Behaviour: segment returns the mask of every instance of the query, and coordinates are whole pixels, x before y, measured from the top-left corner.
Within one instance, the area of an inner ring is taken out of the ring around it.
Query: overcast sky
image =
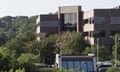
[[[120,0],[0,0],[0,17],[5,16],[9,16],[7,15],[13,16],[22,15],[26,16],[30,16],[42,14],[53,13],[56,11],[57,11],[58,7],[59,6],[78,5],[82,6],[82,10],[86,10],[84,11],[89,10],[95,8],[111,8],[117,6],[119,6],[120,4]]]

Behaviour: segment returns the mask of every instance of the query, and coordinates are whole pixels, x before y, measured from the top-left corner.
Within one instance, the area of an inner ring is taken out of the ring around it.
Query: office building
[[[84,23],[83,30],[85,37],[86,43],[87,41],[90,45],[94,45],[98,42],[96,41],[99,40],[99,44],[104,45],[109,48],[112,47],[113,43],[113,39],[111,37],[115,35],[116,33],[120,33],[120,9],[118,8],[113,8],[109,9],[95,9],[85,12],[84,13],[83,20],[84,18]]]
[[[37,19],[36,31],[37,35],[37,40],[39,40],[49,34],[58,33],[65,31],[71,31],[82,32],[87,43],[91,45],[95,45],[98,41],[100,45],[104,45],[109,48],[112,47],[112,46],[114,42],[112,38],[111,37],[115,35],[115,34],[120,32],[120,6],[114,8],[104,9],[95,9],[88,11],[83,12],[81,6],[61,6],[63,7],[59,7],[57,13],[55,14],[39,15]]]
[[[59,7],[58,14],[59,27],[60,29],[58,30],[63,31],[75,31],[79,32],[82,31],[82,20],[83,18],[82,17],[83,13],[81,9],[81,6],[62,6],[64,7]]]
[[[37,40],[40,41],[40,39],[41,39],[45,37],[49,34],[57,33],[58,31],[58,18],[57,14],[49,14],[47,15],[39,15],[36,21],[36,30],[37,36]]]

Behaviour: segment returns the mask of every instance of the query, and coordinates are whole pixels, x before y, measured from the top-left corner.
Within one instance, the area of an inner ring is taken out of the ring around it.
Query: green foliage
[[[115,43],[112,48],[112,50],[113,60],[115,57],[115,53],[117,53],[117,62],[119,62],[120,64],[120,59],[119,61],[120,57],[120,39],[119,41],[120,34],[115,34],[115,37],[114,35],[113,39]],[[117,52],[115,50],[116,48]]]
[[[55,53],[54,55],[54,50],[55,48],[54,47],[57,37],[56,33],[55,35],[51,35],[49,36],[45,39],[40,42],[40,48],[39,52],[40,50],[40,55],[41,61],[42,63],[53,64],[54,63]]]
[[[63,43],[62,46],[62,54],[82,54],[82,52],[84,49],[86,45],[84,41],[84,38],[83,38],[81,33],[75,32],[69,32],[68,34],[66,33],[62,35],[62,36],[66,36],[64,35],[67,34],[66,38],[65,37],[62,38],[65,38],[63,41],[65,41],[61,43]]]
[[[106,72],[120,72],[120,69],[116,67],[112,67],[108,68]]]
[[[20,69],[18,69],[14,72],[26,72],[24,68]]]
[[[15,54],[15,52],[6,48],[0,48],[0,71],[5,71],[3,72],[8,71],[9,71],[9,69],[17,67],[14,65],[16,65]]]
[[[99,46],[99,51],[98,49],[99,53],[99,59],[103,61],[106,60],[110,60],[111,57],[109,51],[110,53],[109,49],[106,49],[106,47],[102,45],[103,46]],[[83,50],[83,54],[93,53],[93,54],[97,55],[97,46],[95,45],[93,46],[89,47],[91,46],[86,47],[84,51]]]
[[[28,17],[26,16],[19,16],[13,17],[9,16],[5,16],[5,17],[0,18],[0,45],[1,45],[5,44],[5,42],[13,38],[18,37],[24,33],[25,32],[29,30],[33,32],[35,32],[35,26],[36,24],[35,23],[37,16]]]
[[[34,72],[36,70],[35,67],[34,63],[38,61],[39,60],[39,56],[34,55],[29,53],[25,54],[21,54],[21,55],[17,60],[21,68],[24,68],[26,72]]]
[[[70,70],[60,69],[56,68],[52,71],[55,72],[75,72],[75,71],[71,69]]]
[[[21,38],[23,42],[31,41],[35,40],[35,33],[29,30],[24,33],[23,34]]]
[[[18,68],[20,69],[16,69],[15,71],[12,69],[9,70],[9,72],[26,72],[24,68]]]

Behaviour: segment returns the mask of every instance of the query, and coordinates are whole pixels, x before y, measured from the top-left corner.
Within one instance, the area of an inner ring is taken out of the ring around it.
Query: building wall
[[[59,7],[58,16],[59,28],[59,32],[62,31],[66,30],[65,29],[65,22],[64,24],[65,19],[65,15],[68,14],[76,14],[76,26],[74,27],[76,27],[75,31],[80,32],[78,31],[82,30],[81,21],[82,23],[82,14],[81,7],[79,6],[62,6],[64,7]],[[69,18],[70,18],[70,17],[69,16]],[[72,17],[71,16],[71,18],[72,18]],[[67,24],[66,23],[66,25],[67,25]]]
[[[45,36],[49,34],[58,33],[58,18],[57,14],[50,14],[48,15],[42,15],[38,16],[37,20],[36,21],[36,25],[37,23],[36,28],[36,32],[38,35],[37,36],[37,40],[38,40],[45,37]]]
[[[112,39],[111,38],[112,35],[111,32],[120,32],[120,10],[118,9],[95,9],[84,13],[84,19],[85,23],[83,27],[83,31],[87,33],[86,34],[85,39],[92,45],[96,44],[96,39],[99,38],[99,43],[102,44],[103,44],[108,47],[109,46],[110,46],[114,43]],[[94,36],[98,34],[101,34],[97,36]],[[87,19],[89,20],[86,20]]]

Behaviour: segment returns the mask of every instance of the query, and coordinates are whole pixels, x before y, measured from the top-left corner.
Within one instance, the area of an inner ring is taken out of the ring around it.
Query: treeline
[[[29,30],[33,32],[35,32],[35,26],[36,24],[35,23],[37,16],[33,16],[29,17],[25,16],[19,16],[13,17],[9,16],[5,16],[5,17],[0,18],[0,46],[4,44],[9,40],[13,38],[19,37],[25,32]]]

